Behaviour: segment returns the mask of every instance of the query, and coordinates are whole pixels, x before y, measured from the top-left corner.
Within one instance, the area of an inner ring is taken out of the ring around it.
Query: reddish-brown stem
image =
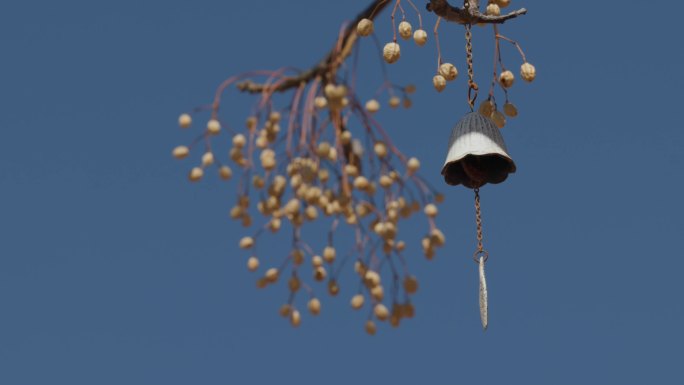
[[[434,33],[437,50],[438,55],[437,66],[437,73],[439,72],[439,68],[442,63],[441,54],[441,50],[439,40],[438,28],[442,19],[441,17],[438,17],[434,27],[433,32]]]

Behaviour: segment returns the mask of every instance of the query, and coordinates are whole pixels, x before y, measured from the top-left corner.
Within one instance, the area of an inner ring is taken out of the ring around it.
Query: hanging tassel
[[[476,221],[477,229],[478,248],[474,255],[474,260],[479,266],[479,301],[481,322],[484,330],[486,330],[488,326],[488,294],[485,273],[485,264],[488,258],[488,252],[484,250],[483,243],[483,237],[479,188],[474,188],[475,196]]]
[[[486,330],[488,325],[488,299],[487,286],[485,274],[485,257],[480,255],[479,262],[479,301],[481,322],[484,330]]]

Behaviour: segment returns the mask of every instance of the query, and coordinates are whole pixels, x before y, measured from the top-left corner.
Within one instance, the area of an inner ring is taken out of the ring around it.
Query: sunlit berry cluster
[[[312,316],[321,313],[322,291],[336,297],[347,286],[352,309],[367,309],[366,330],[372,334],[376,331],[375,321],[387,321],[394,326],[415,313],[410,297],[418,288],[417,278],[410,274],[405,256],[406,242],[399,232],[403,222],[420,212],[427,226],[424,237],[412,240],[421,245],[426,258],[433,258],[436,249],[444,245],[444,235],[436,226],[437,206],[444,199],[419,176],[420,162],[416,157],[407,157],[398,150],[375,118],[381,104],[375,98],[362,102],[349,84],[322,84],[320,78],[295,91],[288,109],[276,110],[273,95],[268,93],[255,114],[248,117],[241,131],[219,119],[217,102],[209,108],[211,115],[191,145],[175,147],[173,157],[199,162],[189,168],[189,180],[195,182],[202,180],[211,169],[222,179],[238,178],[236,202],[228,215],[245,227],[258,226],[237,240],[237,246],[245,251],[247,270],[258,273],[257,287],[264,288],[286,281],[287,301],[279,310],[295,327],[301,324],[304,307]],[[259,244],[267,242],[268,233],[291,233],[290,251],[272,256],[273,249],[261,255]],[[360,285],[339,281],[343,266],[354,266]],[[410,106],[409,94],[415,91],[415,86],[400,87],[405,108]],[[191,129],[193,119],[189,113],[179,116],[180,128]],[[348,229],[350,242],[337,242],[342,229]],[[403,102],[394,94],[388,102],[391,108]],[[215,149],[227,144],[227,155]]]
[[[517,48],[523,60],[520,70],[520,75],[523,80],[531,82],[535,79],[536,73],[535,67],[527,61],[520,45],[516,42],[500,34],[498,26],[493,24],[495,43],[495,61],[494,76],[489,94],[486,100],[480,104],[479,112],[491,119],[500,129],[506,125],[506,117],[516,117],[518,113],[517,109],[509,100],[508,90],[512,87],[515,81],[515,76],[512,71],[506,69],[501,56],[500,41],[504,40],[509,42]],[[394,26],[394,20],[397,9],[401,11],[402,20],[393,33],[394,39],[390,42],[386,43],[382,51],[383,59],[389,64],[397,63],[401,56],[401,48],[397,38],[397,32],[401,39],[408,40],[412,36],[417,46],[423,46],[427,41],[427,33],[422,28],[422,19],[418,10],[411,1],[405,0],[416,10],[420,26],[412,35],[412,26],[408,20],[406,14],[401,6],[403,0],[398,0],[391,16]],[[434,89],[438,92],[442,92],[447,86],[448,82],[455,81],[459,73],[457,68],[451,63],[443,62],[438,38],[437,40],[438,64],[436,73],[433,77],[432,81]],[[491,16],[501,16],[501,8],[506,8],[511,4],[511,0],[488,0],[484,14]],[[363,37],[372,35],[375,30],[373,21],[367,18],[359,21],[356,27],[357,34]],[[501,112],[497,106],[494,89],[495,84],[499,85],[505,94],[505,103]],[[436,35],[439,24],[439,19],[434,29]]]

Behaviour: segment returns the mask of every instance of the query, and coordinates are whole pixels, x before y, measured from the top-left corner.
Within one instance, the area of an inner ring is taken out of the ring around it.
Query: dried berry
[[[386,62],[390,64],[394,63],[399,60],[400,56],[400,45],[395,42],[390,42],[385,45],[383,49],[383,57]]]
[[[499,82],[503,88],[509,88],[513,85],[515,78],[512,72],[508,70],[506,70],[501,73],[499,77]]]
[[[454,65],[450,63],[444,63],[440,65],[439,70],[439,74],[443,77],[448,81],[452,81],[456,79],[458,75],[458,71]]]
[[[400,35],[402,39],[407,40],[411,38],[412,32],[412,27],[410,23],[406,21],[401,21],[398,27],[399,36]]]
[[[503,128],[506,124],[506,120],[504,114],[497,110],[495,110],[490,117],[491,119],[499,129]]]
[[[499,5],[495,4],[496,3],[491,3],[487,6],[486,10],[486,14],[492,16],[500,16],[501,12]]]
[[[518,115],[518,111],[515,105],[514,105],[510,103],[506,103],[505,105],[504,103],[503,109],[505,114],[510,117],[517,117]]]
[[[241,239],[239,243],[239,247],[243,249],[247,249],[253,247],[254,243],[254,239],[252,237],[246,236]]]
[[[435,89],[439,92],[443,91],[445,89],[446,85],[446,79],[441,75],[435,75],[433,78],[433,85]]]
[[[422,46],[426,44],[427,40],[427,34],[425,30],[419,29],[415,31],[413,35],[414,41],[418,46]]]
[[[320,314],[321,305],[320,301],[316,298],[312,298],[308,303],[307,307],[312,315],[316,315]]]
[[[189,114],[185,113],[179,116],[179,118],[178,122],[180,127],[183,128],[188,128],[191,126],[192,120],[191,116]]]
[[[254,271],[258,269],[259,265],[259,261],[257,257],[255,257],[253,256],[249,258],[247,262],[247,266],[249,271]]]
[[[230,167],[226,165],[224,165],[219,168],[219,175],[221,179],[225,180],[229,180],[232,176],[232,171]]]
[[[531,64],[526,62],[521,65],[521,76],[524,80],[528,82],[532,82],[535,79],[536,75],[536,70],[534,66]]]
[[[185,146],[177,146],[177,147],[173,149],[172,154],[175,158],[179,159],[183,159],[189,155],[189,148]]]
[[[489,98],[481,103],[478,109],[478,112],[482,115],[489,118],[495,109],[495,105]]]
[[[364,297],[362,294],[358,294],[351,298],[351,305],[353,309],[359,309],[363,306],[364,302]]]
[[[365,107],[368,112],[373,113],[377,112],[380,108],[380,105],[378,101],[374,99],[373,99],[366,101]]]
[[[410,173],[414,173],[418,170],[420,166],[420,162],[417,158],[413,157],[409,159],[407,163],[407,168]]]
[[[213,164],[214,162],[214,156],[212,152],[206,152],[202,157],[202,166],[205,167],[206,167]]]
[[[436,206],[433,204],[427,204],[424,209],[424,213],[429,217],[434,217],[438,214],[438,210]]]
[[[204,172],[203,172],[202,168],[198,167],[193,167],[189,174],[189,180],[195,182],[195,181],[199,181],[202,177]]]
[[[220,131],[221,130],[221,126],[219,121],[215,119],[211,119],[208,123],[207,125],[207,129],[209,133],[213,135],[217,135]]]
[[[373,21],[367,18],[363,18],[365,19],[360,20],[358,24],[357,25],[357,34],[361,36],[368,36],[373,33],[374,28],[374,24]]]

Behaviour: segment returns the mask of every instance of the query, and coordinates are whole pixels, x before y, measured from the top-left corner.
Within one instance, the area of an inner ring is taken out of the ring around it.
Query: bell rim
[[[509,173],[514,173],[517,171],[517,167],[515,163],[510,156],[498,153],[492,153],[482,152],[481,154],[475,153],[470,153],[463,156],[457,159],[451,160],[445,162],[441,171],[441,175],[444,175],[448,166],[451,164],[459,162],[468,156],[482,156],[486,155],[491,156],[496,156],[501,158],[505,160],[509,163],[510,167]]]

